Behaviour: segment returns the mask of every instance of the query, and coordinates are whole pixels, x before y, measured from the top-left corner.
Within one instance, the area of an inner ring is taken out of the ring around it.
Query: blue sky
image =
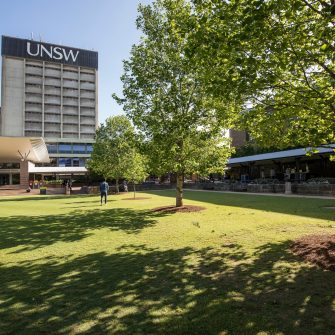
[[[99,55],[99,122],[103,122],[108,116],[122,113],[121,107],[116,104],[111,97],[112,92],[120,94],[122,90],[122,84],[119,78],[122,73],[122,60],[128,58],[131,46],[139,41],[140,33],[136,29],[135,21],[137,14],[137,7],[139,3],[147,4],[152,0],[59,0],[55,1],[47,0],[3,0],[0,4],[0,34],[23,38],[30,38],[32,32],[35,40],[43,39],[42,41],[98,51]]]

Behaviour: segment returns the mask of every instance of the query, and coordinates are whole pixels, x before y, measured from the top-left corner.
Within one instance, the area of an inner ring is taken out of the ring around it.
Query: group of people
[[[107,197],[109,188],[109,185],[105,180],[100,183],[100,189],[101,205],[102,205],[104,198],[104,202],[106,205],[107,201]],[[128,187],[126,181],[123,182],[124,191],[127,192],[128,192]]]

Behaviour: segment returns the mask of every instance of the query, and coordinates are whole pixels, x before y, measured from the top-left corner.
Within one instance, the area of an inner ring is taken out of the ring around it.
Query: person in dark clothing
[[[102,206],[103,197],[104,199],[105,205],[107,202],[107,196],[109,188],[108,182],[104,181],[100,183],[100,187],[101,203]]]

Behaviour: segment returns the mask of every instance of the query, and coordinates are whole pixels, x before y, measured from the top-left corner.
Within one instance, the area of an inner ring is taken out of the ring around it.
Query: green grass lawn
[[[166,214],[149,212],[151,208],[174,204],[174,191],[140,193],[150,199],[133,201],[121,199],[130,195],[110,196],[107,206],[100,206],[98,197],[85,196],[71,197],[0,197],[0,334],[202,334],[252,335],[261,334],[335,334],[335,273],[302,263],[289,250],[290,241],[305,234],[335,232],[335,210],[323,208],[335,205],[335,200],[260,196],[185,191],[185,203],[207,207],[203,212]]]

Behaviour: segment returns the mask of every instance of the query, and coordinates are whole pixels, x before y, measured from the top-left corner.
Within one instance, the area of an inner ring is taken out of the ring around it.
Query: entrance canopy
[[[83,174],[87,173],[87,169],[84,167],[39,167],[31,166],[33,167],[29,167],[29,173],[44,174],[46,175],[51,174],[65,175],[74,174]]]
[[[39,137],[6,137],[0,136],[0,162],[11,162],[30,161],[34,163],[49,163],[50,161],[46,145],[43,138]]]

